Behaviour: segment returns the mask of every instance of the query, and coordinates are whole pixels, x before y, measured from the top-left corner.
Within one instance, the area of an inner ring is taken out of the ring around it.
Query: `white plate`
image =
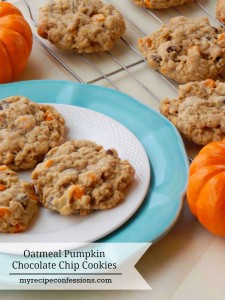
[[[144,199],[149,187],[150,175],[150,168],[148,158],[143,147],[136,137],[126,128],[116,121],[102,114],[88,109],[75,106],[59,104],[51,104],[57,108],[66,120],[67,132],[66,140],[75,139],[86,139],[94,141],[98,144],[102,145],[106,148],[114,148],[118,151],[120,158],[129,160],[135,169],[135,179],[133,183],[127,191],[125,200],[118,207],[109,210],[94,212],[86,216],[73,215],[71,216],[63,216],[42,207],[39,212],[29,227],[25,232],[14,234],[1,234],[1,243],[30,242],[38,242],[81,243],[95,241],[105,236],[115,230],[129,219],[134,214],[141,204]],[[30,181],[30,172],[20,172],[20,177]]]

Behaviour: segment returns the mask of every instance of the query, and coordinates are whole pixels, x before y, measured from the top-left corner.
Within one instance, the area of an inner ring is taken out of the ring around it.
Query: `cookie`
[[[173,79],[180,83],[186,83],[192,81],[200,81],[209,78],[214,78],[225,69],[225,29],[212,27],[207,18],[197,18],[195,19],[183,17],[177,17],[172,19],[168,25],[162,25],[160,29],[153,33],[139,40],[139,48],[144,57],[147,58],[148,63],[152,68]]]
[[[8,165],[13,170],[20,170],[31,169],[39,162],[43,160],[45,154],[52,148],[59,145],[63,142],[64,128],[64,118],[59,114],[55,108],[50,105],[45,105],[32,102],[28,98],[21,96],[11,96],[0,101],[0,165]]]
[[[40,9],[38,25],[38,34],[42,37],[48,40],[57,47],[61,49],[74,51],[80,53],[90,53],[106,51],[110,50],[114,44],[123,34],[126,28],[124,19],[120,12],[112,5],[103,3],[101,0],[55,0],[48,3]]]
[[[20,180],[15,172],[11,170],[6,166],[2,165],[4,166],[0,166],[0,232],[9,233],[14,233],[24,231],[27,227],[34,214],[38,211],[38,203],[33,184]]]
[[[146,8],[157,9],[162,9],[176,6],[181,5],[188,2],[192,2],[194,0],[134,0],[134,2],[138,5]]]
[[[179,94],[178,99],[174,99],[172,100],[166,99],[160,103],[160,112],[173,123],[184,137],[193,142],[200,145],[205,145],[211,142],[225,139],[225,83],[209,79],[201,82],[191,82],[179,87]]]
[[[216,9],[216,16],[218,20],[222,23],[225,23],[225,0],[217,0]]]
[[[46,156],[43,163],[39,164],[32,173],[32,178],[35,184],[42,203],[45,207],[51,210],[56,211],[63,215],[76,214],[85,215],[94,210],[103,210],[112,208],[118,205],[125,197],[124,191],[128,185],[132,182],[135,171],[128,161],[119,159],[115,149],[104,150],[103,147],[98,145],[93,142],[86,140],[73,140],[51,150]]]

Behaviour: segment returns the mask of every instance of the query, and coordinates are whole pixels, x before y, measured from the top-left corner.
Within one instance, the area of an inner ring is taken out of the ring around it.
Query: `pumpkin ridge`
[[[26,20],[21,15],[11,14],[13,15],[8,15],[1,17],[0,18],[0,30],[4,29],[8,29],[16,32],[22,36],[27,44],[29,50],[29,54],[30,54],[32,47],[32,32]]]
[[[5,83],[16,80],[23,71],[28,62],[28,59],[32,49],[33,39],[31,28],[29,24],[26,20],[21,12],[17,7],[10,3],[5,1],[3,2],[0,1],[0,48],[0,83]]]
[[[225,203],[224,197],[225,193],[225,186],[221,184],[225,179],[225,171],[217,174],[208,181],[206,185],[202,189],[199,198],[201,199],[198,203],[198,219],[201,224],[211,232],[219,236],[225,237],[225,207],[224,203]]]
[[[187,190],[187,201],[189,205],[191,212],[195,215],[197,215],[197,210],[198,202],[200,197],[201,191],[210,179],[222,172],[225,172],[225,166],[216,165],[214,166],[204,166],[196,172],[190,176],[189,177],[189,182]]]
[[[190,176],[197,172],[199,169],[199,163],[201,166],[210,165],[223,165],[221,161],[224,159],[224,165],[225,163],[225,154],[223,155],[219,153],[216,153],[212,151],[208,152],[204,152],[196,158],[193,162],[190,167],[189,174]],[[217,163],[216,158],[218,158],[218,162]],[[209,155],[210,153],[210,157]]]
[[[18,33],[17,32],[10,29],[1,29],[0,32],[0,40],[4,45],[8,54],[12,69],[12,80],[16,79],[21,72],[22,72],[26,65],[27,59],[20,55],[20,59],[21,58],[23,58],[24,61],[20,60],[21,59],[18,60],[19,53],[17,52],[15,57],[12,54],[9,48],[8,42],[7,44],[4,39],[4,38],[1,37],[2,33],[6,33],[6,37],[11,35],[12,37],[14,34],[14,39],[17,34],[23,42],[23,46],[27,52],[25,54],[27,58],[29,54],[29,50],[28,48],[25,40],[23,36]],[[16,43],[12,46],[18,45],[18,42],[16,45]],[[20,50],[22,49],[20,48],[19,48],[15,50]],[[21,52],[20,54],[22,53],[22,50]]]
[[[3,58],[5,59],[1,62],[5,64],[5,67],[1,67],[0,72],[0,81],[1,83],[5,83],[11,81],[12,79],[12,67],[11,62],[9,58],[9,55],[4,43],[0,40],[0,46],[1,50],[0,51],[0,57],[3,53],[8,56]],[[2,48],[4,49],[2,52]],[[6,73],[7,71],[8,73],[8,74]],[[2,69],[2,74],[1,72]]]
[[[13,14],[21,15],[22,17],[22,14],[18,8],[17,8],[13,5],[7,2],[1,2],[0,5],[0,17],[2,17],[6,15]]]
[[[224,151],[225,153],[225,138],[224,140],[210,143],[211,144],[208,144],[200,150],[199,154],[201,155],[202,154],[207,152],[207,153],[211,151],[216,152],[218,150],[222,151],[222,152]]]
[[[189,173],[189,180],[187,190],[187,201],[191,211],[198,219],[201,224],[208,230],[218,236],[225,237],[225,138],[221,141],[213,142],[203,147],[192,163]]]

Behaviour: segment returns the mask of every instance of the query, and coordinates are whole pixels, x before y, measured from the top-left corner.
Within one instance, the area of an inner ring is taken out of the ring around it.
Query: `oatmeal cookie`
[[[0,165],[7,165],[14,170],[23,170],[32,168],[43,159],[45,154],[52,148],[59,145],[63,142],[64,128],[64,119],[53,106],[35,103],[22,96],[11,96],[0,101]]]
[[[181,5],[188,2],[192,2],[194,0],[134,0],[135,3],[140,6],[153,9],[162,9],[176,6]]]
[[[178,99],[171,100],[167,99],[163,100],[160,105],[160,112],[175,125],[182,135],[191,141],[197,144],[204,145],[211,142],[225,139],[225,83],[209,79],[201,82],[191,82],[179,87],[179,94]]]
[[[34,214],[38,211],[38,203],[33,184],[20,180],[15,172],[11,171],[7,166],[3,165],[4,166],[0,166],[0,232],[9,233],[13,233],[17,232],[24,231],[27,227]]]
[[[217,0],[216,11],[216,16],[218,20],[222,23],[225,23],[225,0]]]
[[[112,5],[103,3],[101,0],[55,0],[48,3],[40,9],[38,25],[38,34],[42,37],[48,40],[58,48],[66,50],[72,50],[79,53],[90,53],[106,51],[110,50],[114,44],[123,34],[126,28],[124,19],[120,12]]]
[[[32,178],[37,188],[40,200],[45,207],[58,212],[61,214],[66,215],[77,213],[81,215],[85,215],[89,213],[93,210],[103,210],[112,208],[118,205],[125,197],[124,192],[127,186],[132,182],[135,171],[128,161],[119,159],[115,149],[104,150],[103,147],[98,145],[93,142],[85,140],[73,140],[51,150],[46,156],[43,162],[36,167],[32,174]]]
[[[168,25],[162,25],[160,29],[153,33],[139,40],[139,48],[151,67],[156,70],[180,83],[186,83],[190,81],[200,81],[209,78],[215,78],[225,67],[225,29],[212,27],[207,18],[197,18],[195,19],[183,17],[177,17],[172,19]]]

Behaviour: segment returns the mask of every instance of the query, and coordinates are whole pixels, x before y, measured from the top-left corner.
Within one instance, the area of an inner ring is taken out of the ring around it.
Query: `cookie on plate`
[[[27,98],[22,96],[11,96],[0,101],[0,165],[7,165],[14,170],[23,170],[32,168],[43,159],[45,154],[52,148],[62,143],[64,134],[64,119],[53,106],[35,103],[31,101]]]
[[[173,79],[180,83],[186,83],[190,81],[200,81],[209,78],[214,78],[225,69],[225,29],[212,27],[207,18],[197,18],[195,19],[183,17],[177,17],[172,19],[168,25],[162,25],[160,29],[146,37],[140,39],[138,45],[140,50],[152,68]]]
[[[222,23],[225,23],[225,0],[217,0],[216,11],[216,16],[218,20]]]
[[[191,82],[179,87],[179,94],[178,99],[171,100],[167,99],[163,100],[160,104],[160,112],[175,125],[182,135],[186,137],[189,140],[197,144],[204,145],[211,142],[225,139],[225,83],[209,79],[201,82]]]
[[[103,3],[101,0],[55,0],[49,2],[40,9],[38,25],[38,34],[42,37],[48,40],[58,48],[66,50],[72,50],[79,53],[90,53],[106,51],[110,50],[114,44],[123,34],[126,28],[124,19],[120,12],[112,5]]]
[[[27,227],[34,214],[38,211],[38,203],[33,184],[20,180],[15,172],[9,169],[7,166],[3,165],[4,166],[0,166],[0,232],[9,233],[14,233],[24,231]]]
[[[93,142],[86,140],[73,140],[51,150],[46,156],[43,163],[38,164],[32,174],[32,178],[35,184],[42,203],[45,207],[51,210],[57,211],[61,214],[66,215],[77,213],[84,216],[94,210],[103,210],[113,208],[126,198],[124,193],[127,186],[132,182],[135,171],[128,161],[119,159],[115,149],[104,150],[103,147],[98,145]]]
[[[192,2],[194,0],[134,0],[135,3],[140,6],[153,9],[162,9],[176,6],[181,5],[188,2]]]

